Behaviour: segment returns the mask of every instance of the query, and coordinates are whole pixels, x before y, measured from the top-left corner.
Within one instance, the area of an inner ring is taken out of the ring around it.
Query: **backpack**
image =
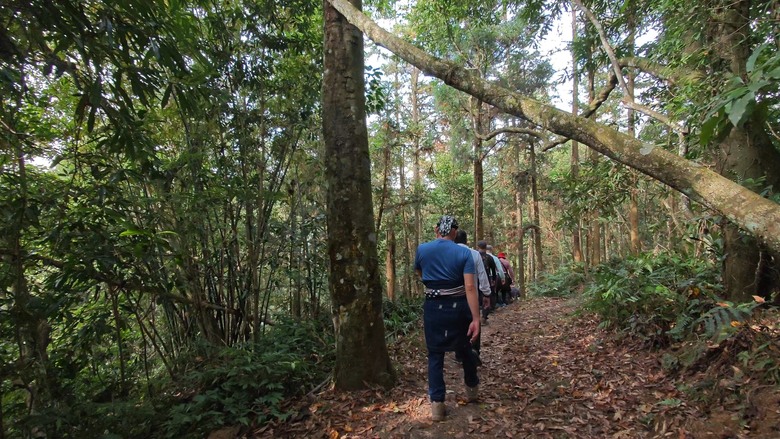
[[[509,266],[508,261],[506,264],[505,262],[500,260],[501,263],[504,270],[504,274],[505,276],[502,285],[503,288],[508,290],[512,284],[513,280],[510,275],[509,270]]]
[[[492,286],[497,278],[497,269],[494,261],[491,256],[485,253],[479,252],[489,281]]]

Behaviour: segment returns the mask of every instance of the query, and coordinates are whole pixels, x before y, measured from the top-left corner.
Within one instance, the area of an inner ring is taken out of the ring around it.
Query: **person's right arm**
[[[472,315],[472,320],[468,328],[467,335],[472,343],[476,342],[478,336],[480,331],[480,326],[479,303],[477,291],[475,283],[475,277],[473,273],[464,273],[464,286],[465,284],[467,302]]]

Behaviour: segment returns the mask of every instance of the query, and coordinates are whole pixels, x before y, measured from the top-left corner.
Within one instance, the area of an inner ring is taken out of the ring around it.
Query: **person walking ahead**
[[[481,305],[484,314],[490,305],[491,286],[483,262],[481,253],[468,247],[467,231],[459,229],[454,240],[456,244],[462,247],[469,248],[475,265],[477,285],[478,292],[480,293]],[[481,367],[480,352],[480,346],[481,334],[473,344],[473,349],[476,353],[477,357],[477,365]]]
[[[471,344],[476,341],[480,331],[479,310],[479,302],[475,279],[475,267],[470,250],[453,243],[459,226],[455,218],[445,214],[439,220],[435,228],[437,239],[420,245],[417,249],[415,261],[415,271],[420,275],[425,286],[426,298],[424,304],[424,327],[425,339],[428,352],[428,391],[431,404],[432,420],[437,421],[444,420],[446,412],[444,403],[446,392],[443,372],[445,352],[454,352],[463,360],[462,364],[466,389],[466,399],[470,402],[477,400],[479,380],[475,355],[471,355]]]

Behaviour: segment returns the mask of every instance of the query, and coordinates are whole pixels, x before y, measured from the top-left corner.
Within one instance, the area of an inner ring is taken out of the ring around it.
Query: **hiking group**
[[[504,253],[492,255],[492,247],[483,240],[478,241],[475,250],[468,247],[467,232],[459,229],[458,222],[452,215],[442,215],[434,228],[437,239],[421,244],[417,249],[414,267],[425,287],[425,299],[423,307],[424,334],[428,355],[428,392],[431,403],[432,420],[437,421],[444,420],[446,415],[445,401],[444,360],[446,352],[454,352],[456,360],[463,366],[466,402],[475,402],[478,398],[479,377],[476,368],[482,364],[480,357],[480,325],[487,325],[490,313],[512,302],[517,297],[512,287],[514,273]]]

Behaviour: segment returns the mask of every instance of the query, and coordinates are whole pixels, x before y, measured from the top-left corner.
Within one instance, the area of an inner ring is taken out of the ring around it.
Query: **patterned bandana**
[[[458,228],[458,224],[456,219],[452,216],[448,215],[441,216],[437,225],[439,232],[440,236],[446,236],[450,233],[453,228],[456,229]]]

